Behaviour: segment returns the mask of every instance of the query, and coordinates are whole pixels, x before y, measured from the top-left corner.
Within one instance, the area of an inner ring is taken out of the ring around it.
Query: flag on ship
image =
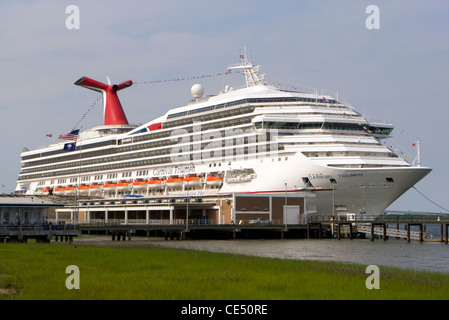
[[[72,142],[64,144],[64,149],[62,150],[69,151],[75,151],[76,149],[76,142]]]
[[[76,141],[79,133],[79,129],[75,129],[77,130],[73,130],[69,133],[64,134],[59,136],[58,139],[63,139]]]

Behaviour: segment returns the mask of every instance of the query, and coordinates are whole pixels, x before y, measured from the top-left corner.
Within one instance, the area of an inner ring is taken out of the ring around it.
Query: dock
[[[177,224],[160,224],[156,223],[152,224],[138,223],[119,224],[113,223],[88,223],[80,224],[80,231],[89,234],[106,234],[111,236],[111,240],[130,240],[132,236],[138,235],[143,236],[163,236],[166,240],[181,239],[271,239],[294,238],[323,238],[330,237],[331,233],[331,226],[323,226],[319,223],[303,224],[292,224],[288,225],[278,224],[223,224],[203,223],[193,220],[188,224],[183,223]]]
[[[385,241],[389,239],[402,239],[408,242],[414,240],[419,242],[430,241],[438,241],[448,245],[449,217],[437,219],[430,219],[424,216],[408,218],[382,216],[372,217],[368,216],[358,217],[352,221],[340,217],[336,219],[329,216],[311,216],[307,223],[299,224],[217,224],[212,221],[190,220],[186,225],[185,220],[180,220],[175,223],[165,223],[158,221],[146,223],[131,221],[116,221],[102,222],[94,221],[87,223],[53,225],[15,226],[0,226],[0,243],[7,242],[25,242],[29,239],[36,239],[36,242],[48,242],[52,239],[59,241],[72,241],[83,234],[101,234],[111,236],[111,241],[130,241],[133,236],[163,237],[167,240],[198,239],[339,239],[369,238],[373,242],[376,238]],[[440,239],[426,239],[425,226],[430,224],[439,225],[441,230]]]
[[[382,215],[372,216],[365,214],[340,213],[335,216],[311,214],[305,209],[309,195],[290,194],[280,195],[265,194],[251,195],[245,194],[196,196],[188,198],[181,195],[177,197],[105,199],[83,198],[76,201],[71,197],[30,197],[10,196],[0,197],[0,242],[25,242],[29,239],[34,239],[38,242],[48,242],[52,239],[59,241],[72,241],[74,237],[84,234],[97,234],[110,235],[112,240],[130,240],[132,236],[152,236],[163,237],[168,240],[177,239],[299,239],[344,239],[368,238],[372,241],[379,239],[387,240],[392,238],[419,241],[438,241],[448,243],[449,214],[422,212],[401,211],[387,212]],[[425,228],[430,225],[440,228],[439,239],[428,239]]]
[[[72,242],[74,237],[77,237],[81,235],[81,230],[79,226],[66,224],[53,226],[51,224],[47,225],[19,226],[0,226],[0,244],[5,242],[12,243],[26,243],[30,239],[35,239],[39,243],[49,243],[53,238],[57,241],[65,241]]]
[[[179,220],[177,224],[149,223],[131,223],[118,222],[100,223],[88,223],[80,224],[80,230],[84,233],[95,233],[111,235],[111,240],[130,240],[133,235],[162,236],[167,240],[180,239],[280,239],[284,238],[297,239],[309,239],[334,238],[340,240],[344,238],[352,239],[359,238],[369,238],[372,242],[377,238],[385,241],[389,239],[403,239],[409,242],[414,239],[419,242],[430,241],[438,241],[448,244],[449,216],[434,218],[427,216],[402,217],[398,216],[369,216],[363,215],[354,217],[354,221],[343,217],[335,218],[328,216],[311,216],[307,223],[299,224],[216,224],[212,221],[190,220],[186,225],[185,220]],[[440,225],[441,231],[440,239],[426,239],[425,226],[430,224]]]
[[[413,239],[421,242],[425,242],[425,225],[440,225],[440,242],[448,243],[449,215],[441,214],[408,214],[400,215],[388,214],[378,216],[360,215],[351,215],[351,218],[344,216],[335,217],[331,216],[314,216],[310,218],[309,223],[320,223],[325,225],[329,223],[334,231],[335,229],[336,238],[340,240],[343,232],[348,238],[353,239],[355,234],[360,234],[369,235],[371,242],[377,236],[381,238],[385,241],[390,238],[405,239],[408,243]],[[418,230],[411,230],[416,227]]]

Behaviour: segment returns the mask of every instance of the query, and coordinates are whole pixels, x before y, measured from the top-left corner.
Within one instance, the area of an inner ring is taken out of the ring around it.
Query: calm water
[[[333,261],[356,263],[365,265],[390,266],[396,267],[449,273],[449,245],[438,242],[428,242],[420,243],[413,239],[409,244],[404,240],[391,239],[386,241],[376,239],[373,243],[367,239],[356,239],[352,240],[346,239],[339,240],[333,239],[306,239],[248,240],[178,240],[168,241],[158,238],[133,237],[131,241],[111,241],[110,237],[88,239],[81,237],[77,242],[88,242],[95,241],[97,245],[112,246],[123,246],[177,248],[240,254],[287,259]]]
[[[366,239],[342,240],[328,239],[316,240],[298,239],[296,240],[206,240],[161,241],[156,244],[162,247],[173,247],[208,251],[232,253],[289,259],[331,261],[347,262],[367,265],[388,266],[449,273],[449,245],[436,242],[429,242],[421,243],[414,241],[408,243],[404,240],[391,239],[387,241],[379,240],[372,242]]]

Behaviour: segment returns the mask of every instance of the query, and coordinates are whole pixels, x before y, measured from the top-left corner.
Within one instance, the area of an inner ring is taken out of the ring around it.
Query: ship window
[[[394,182],[393,178],[389,178],[387,177],[386,179],[387,183],[394,183]]]

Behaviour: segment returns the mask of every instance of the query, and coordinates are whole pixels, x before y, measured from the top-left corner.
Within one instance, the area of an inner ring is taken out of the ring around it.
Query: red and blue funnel
[[[103,97],[104,119],[104,125],[127,125],[129,124],[119,99],[117,93],[117,91],[124,89],[128,87],[132,86],[133,82],[130,80],[123,82],[119,84],[105,84],[87,77],[82,77],[73,84],[97,91],[102,93]],[[109,77],[108,80],[109,83]]]

